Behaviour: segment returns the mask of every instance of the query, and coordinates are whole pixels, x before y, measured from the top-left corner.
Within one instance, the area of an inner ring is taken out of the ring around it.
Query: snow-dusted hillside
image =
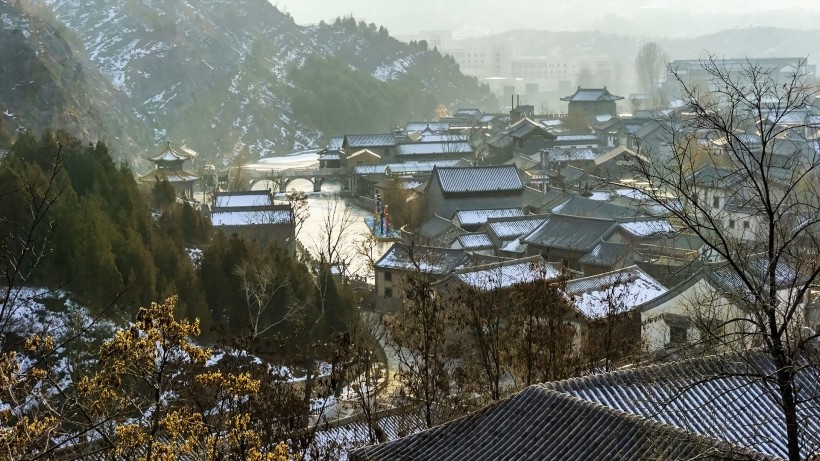
[[[470,96],[483,94],[475,82],[467,86],[454,63],[436,53],[408,46],[389,37],[385,31],[352,22],[303,28],[265,1],[194,0],[176,1],[154,0],[97,1],[91,0],[32,0],[32,12],[49,10],[53,20],[75,35],[74,43],[80,55],[103,74],[134,106],[130,109],[141,125],[138,131],[152,135],[143,144],[159,143],[167,138],[186,143],[209,160],[213,156],[220,163],[243,151],[257,158],[318,146],[333,133],[322,133],[306,119],[293,113],[288,90],[300,84],[287,79],[291,68],[304,64],[310,55],[343,59],[353,69],[358,69],[382,81],[411,77],[437,95],[447,94],[451,90],[467,97],[452,98],[468,101]],[[140,149],[151,150],[153,145],[137,145],[131,158],[138,157]],[[463,81],[447,81],[454,72]],[[430,60],[438,60],[432,73]],[[424,73],[416,68],[426,65]]]

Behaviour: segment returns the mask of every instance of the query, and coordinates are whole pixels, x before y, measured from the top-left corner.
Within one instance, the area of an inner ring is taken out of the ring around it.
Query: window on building
[[[682,326],[670,326],[670,344],[682,344],[686,343],[687,339],[687,328]]]
[[[733,219],[729,219],[728,222],[728,228],[730,229],[734,229],[735,227],[735,221]]]
[[[392,273],[388,271],[386,272],[384,272],[384,280],[387,281],[392,281]]]
[[[391,298],[393,297],[393,293],[392,288],[385,288],[384,293],[384,297],[387,298]]]
[[[744,221],[743,225],[744,229],[748,229],[750,226],[749,221]]]
[[[720,197],[718,196],[713,196],[713,202],[712,207],[715,208],[719,208],[720,206]]]

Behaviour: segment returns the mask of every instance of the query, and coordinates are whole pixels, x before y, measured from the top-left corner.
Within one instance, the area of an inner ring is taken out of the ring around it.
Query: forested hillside
[[[58,104],[43,98],[0,98],[0,108],[17,116],[3,119],[9,133],[27,126],[37,131],[49,126],[66,129],[84,139],[106,140],[116,158],[129,160],[137,171],[148,167],[142,158],[166,138],[182,142],[200,153],[205,161],[228,162],[233,155],[246,150],[254,157],[284,154],[303,148],[323,146],[329,137],[345,131],[390,130],[394,124],[414,118],[432,118],[436,104],[488,107],[488,91],[473,78],[463,76],[454,61],[421,46],[402,43],[390,37],[388,30],[350,18],[310,27],[297,26],[292,19],[265,1],[198,0],[186,2],[146,1],[29,0],[22,3],[23,9],[4,3],[3,33],[19,35],[18,46],[36,49],[41,46],[34,24],[47,24],[60,47],[45,46],[37,53],[61,56],[37,59],[56,62],[49,70],[50,79],[60,83],[49,94],[72,101],[69,107],[77,120],[54,119],[50,125],[39,122],[34,113]],[[330,111],[349,115],[338,123],[330,123],[319,114]],[[341,67],[345,68],[336,82],[324,77]],[[81,77],[90,80],[90,86],[67,85]],[[350,90],[357,95],[355,102],[338,94]],[[326,95],[330,100],[314,101],[304,95]],[[98,84],[91,75],[103,75],[105,81]],[[315,78],[305,77],[314,72],[321,74]]]

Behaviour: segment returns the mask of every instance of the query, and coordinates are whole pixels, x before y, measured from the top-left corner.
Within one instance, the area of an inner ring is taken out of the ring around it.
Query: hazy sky
[[[491,34],[513,29],[586,30],[602,30],[631,35],[648,35],[669,36],[696,35],[734,27],[771,26],[803,28],[820,28],[820,0],[268,0],[281,10],[289,12],[298,24],[313,24],[321,20],[332,21],[335,17],[349,15],[387,27],[392,35],[411,35],[423,30],[453,30],[457,37]]]

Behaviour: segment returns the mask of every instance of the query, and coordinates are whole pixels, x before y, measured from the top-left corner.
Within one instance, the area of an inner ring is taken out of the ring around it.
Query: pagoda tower
[[[153,170],[138,178],[141,183],[153,183],[159,181],[166,180],[173,185],[178,194],[183,194],[189,198],[193,198],[193,192],[194,184],[201,179],[198,175],[184,169],[184,165],[185,161],[189,160],[193,161],[197,154],[193,151],[182,146],[177,150],[171,147],[170,141],[167,141],[164,149],[156,155],[147,158],[156,166]]]

